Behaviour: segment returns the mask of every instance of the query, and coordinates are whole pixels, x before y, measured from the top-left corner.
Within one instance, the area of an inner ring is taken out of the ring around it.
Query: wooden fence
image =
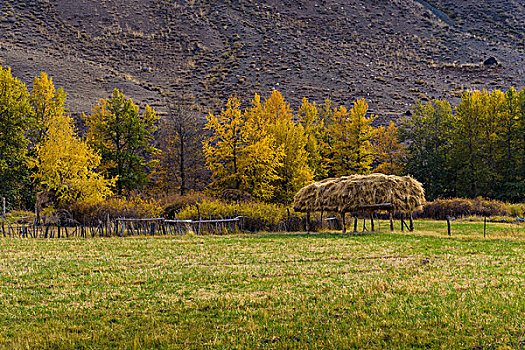
[[[38,224],[34,223],[8,223],[3,219],[0,224],[0,236],[14,238],[62,238],[79,237],[83,238],[94,237],[99,237],[149,235],[181,235],[190,232],[197,234],[210,233],[223,233],[238,232],[242,229],[243,217],[238,216],[233,218],[206,220],[169,220],[162,218],[137,219],[121,218],[110,220],[99,221],[95,224],[82,224],[74,220],[70,220]]]

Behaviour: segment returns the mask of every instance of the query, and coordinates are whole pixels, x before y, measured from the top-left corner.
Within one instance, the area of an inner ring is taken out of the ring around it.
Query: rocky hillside
[[[131,0],[9,0],[0,2],[0,64],[12,67],[14,74],[29,83],[41,71],[47,71],[68,93],[68,105],[73,113],[88,112],[98,98],[107,97],[115,86],[139,102],[151,104],[162,112],[167,99],[174,101],[192,99],[206,110],[216,110],[230,94],[238,94],[247,103],[256,91],[264,96],[273,89],[279,89],[292,105],[297,105],[302,97],[321,102],[328,97],[338,104],[350,105],[356,98],[366,98],[374,112],[384,120],[401,116],[418,99],[442,98],[455,99],[462,89],[521,87],[525,85],[525,4],[517,0],[436,0],[430,1],[404,0]],[[499,64],[487,66],[482,62],[493,56]]]

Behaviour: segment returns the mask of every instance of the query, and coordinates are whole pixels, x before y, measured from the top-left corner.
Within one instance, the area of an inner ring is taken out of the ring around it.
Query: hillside
[[[417,0],[370,1],[360,0],[277,1],[235,0],[139,0],[11,0],[0,3],[0,64],[11,66],[14,74],[29,83],[39,71],[47,71],[68,93],[68,106],[73,113],[88,112],[98,98],[105,97],[116,86],[137,101],[151,104],[162,112],[168,95],[172,101],[192,99],[204,109],[216,110],[230,94],[236,93],[247,103],[255,92],[264,94],[278,88],[294,107],[304,96],[321,103],[326,97],[338,104],[350,105],[357,98],[367,98],[373,112],[390,119],[404,114],[416,99],[441,98],[455,99],[463,88],[492,89],[525,86],[525,4],[515,0],[458,1],[448,0],[421,1]],[[484,67],[482,61],[494,56],[501,65]]]

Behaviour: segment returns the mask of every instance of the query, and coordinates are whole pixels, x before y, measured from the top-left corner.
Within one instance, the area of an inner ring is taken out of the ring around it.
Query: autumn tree
[[[188,189],[202,189],[206,172],[204,165],[204,158],[202,152],[202,141],[204,137],[202,130],[203,124],[198,120],[199,112],[196,106],[190,103],[180,103],[176,104],[167,102],[168,112],[166,116],[162,119],[157,138],[158,148],[162,151],[159,155],[159,161],[156,167],[157,171],[157,175],[156,183],[157,187],[167,192],[174,190],[178,191],[180,195],[184,195]]]
[[[270,134],[269,128],[270,120],[266,118],[263,112],[264,108],[259,95],[255,94],[254,98],[251,103],[251,107],[245,110],[244,115],[245,122],[243,130],[243,136],[244,146],[241,152],[240,165],[241,181],[243,185],[241,188],[261,200],[268,201],[275,197],[276,183],[279,179],[278,170],[282,167],[285,156],[283,148],[276,147],[276,141],[274,135]]]
[[[92,108],[91,114],[84,116],[88,131],[87,136],[89,143],[102,157],[100,168],[107,178],[117,177],[116,185],[118,194],[138,188],[148,183],[148,169],[152,164],[153,157],[159,150],[152,146],[152,142],[159,118],[150,106],[146,105],[143,112],[139,112],[139,107],[117,89],[112,92],[111,98],[101,99],[97,105]]]
[[[211,186],[218,190],[228,188],[240,189],[248,192],[257,198],[267,201],[288,202],[292,200],[297,190],[314,177],[308,165],[308,155],[306,149],[307,139],[302,126],[294,121],[294,116],[289,106],[279,92],[275,91],[262,103],[260,96],[256,94],[250,107],[243,112],[240,107],[240,101],[232,96],[219,116],[209,115],[205,129],[209,130],[211,135],[204,143],[203,147],[207,165],[213,174]]]
[[[373,139],[373,151],[376,165],[373,171],[376,172],[387,174],[401,175],[403,166],[403,159],[405,155],[405,146],[398,141],[398,130],[394,122],[390,121],[388,127],[380,126],[375,131],[375,135]]]
[[[268,99],[265,100],[262,110],[262,114],[268,122],[268,132],[275,140],[275,151],[283,153],[282,164],[276,168],[278,179],[274,182],[276,187],[275,195],[273,200],[277,202],[286,203],[290,202],[297,191],[307,183],[313,180],[314,173],[308,165],[307,138],[302,125],[294,121],[293,111],[285,100],[280,92],[274,90]]]
[[[39,77],[35,77],[29,99],[34,111],[35,122],[33,140],[34,145],[36,145],[43,141],[51,120],[55,118],[60,117],[65,114],[65,104],[66,94],[62,88],[55,89],[52,79],[46,73],[41,72]]]
[[[323,119],[323,115],[315,102],[310,102],[307,98],[303,98],[302,103],[297,112],[297,118],[299,122],[303,127],[307,140],[305,149],[306,149],[308,161],[308,165],[313,172],[315,180],[320,180],[326,178],[328,171],[327,162],[323,160],[322,146],[325,126],[325,120]]]
[[[370,125],[376,116],[372,115],[367,118],[368,105],[363,98],[355,102],[349,114],[345,107],[341,106],[334,110],[334,122],[331,128],[334,140],[332,165],[336,176],[355,174],[366,174],[370,172],[371,165],[374,159],[374,155],[371,142],[374,136],[374,128]]]
[[[8,203],[17,204],[30,200],[30,193],[28,193],[29,175],[29,169],[28,164],[29,160],[27,151],[28,141],[27,134],[34,121],[33,110],[29,102],[29,93],[26,86],[18,79],[12,76],[10,68],[4,68],[0,67],[0,184],[0,197],[5,197]]]
[[[41,142],[36,148],[36,162],[37,172],[33,175],[43,188],[54,191],[58,202],[70,202],[77,201],[91,203],[99,202],[112,193],[111,189],[115,183],[114,179],[106,180],[96,170],[102,158],[82,140],[78,136],[71,117],[62,113],[54,116],[46,121],[46,132]]]
[[[245,121],[243,114],[240,108],[240,102],[238,98],[232,96],[228,100],[225,109],[217,116],[211,113],[207,117],[207,122],[203,129],[210,131],[210,136],[203,143],[203,150],[207,166],[212,173],[212,179],[211,186],[216,189],[221,189],[230,188],[239,189],[241,184],[240,174],[238,170],[239,164],[239,153],[244,144],[242,133]]]
[[[210,131],[210,137],[202,144],[208,168],[212,171],[212,189],[221,190],[230,188],[239,189],[247,192],[259,199],[268,200],[273,196],[275,187],[273,183],[277,178],[276,168],[281,164],[279,154],[276,150],[273,137],[269,135],[267,128],[269,120],[264,117],[262,104],[259,96],[255,95],[252,106],[243,112],[240,108],[240,101],[234,97],[230,97],[225,108],[218,117],[212,114],[207,117],[207,122],[205,129]]]

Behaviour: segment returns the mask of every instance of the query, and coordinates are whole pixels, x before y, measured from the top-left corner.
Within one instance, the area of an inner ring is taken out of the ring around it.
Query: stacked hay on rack
[[[421,183],[409,176],[403,177],[376,173],[369,175],[354,175],[337,178],[329,178],[303,187],[296,195],[294,199],[294,210],[298,212],[312,212],[316,211],[335,212],[353,212],[367,210],[389,210],[411,212],[419,208],[425,203],[424,190]]]

